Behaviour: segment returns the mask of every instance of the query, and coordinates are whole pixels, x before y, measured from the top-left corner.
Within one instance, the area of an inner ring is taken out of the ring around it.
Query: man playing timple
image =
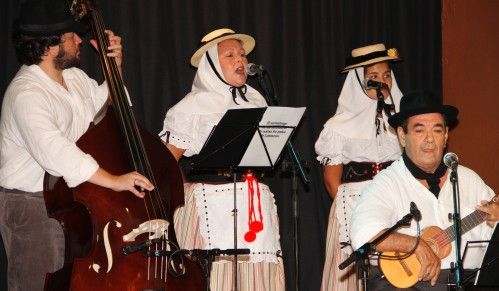
[[[371,241],[388,229],[409,212],[411,202],[415,202],[421,213],[420,229],[432,226],[437,226],[444,230],[454,222],[449,217],[449,213],[453,213],[453,193],[450,172],[442,161],[447,142],[449,126],[456,120],[458,109],[452,106],[443,105],[428,92],[408,94],[401,99],[401,111],[389,118],[389,123],[397,132],[400,144],[404,149],[403,156],[375,178],[372,183],[362,191],[360,200],[352,215],[351,239],[355,250],[365,243]],[[454,281],[454,275],[448,270],[455,259],[454,242],[451,251],[447,257],[440,259],[431,248],[436,246],[421,239],[414,252],[421,267],[418,277],[419,281],[415,286],[419,290],[447,290],[448,279]],[[482,200],[490,201],[495,194],[474,171],[460,165],[457,169],[459,181],[461,219],[475,211]],[[376,252],[410,252],[416,245],[417,226],[414,219],[409,227],[402,227],[380,242],[376,247]],[[478,222],[478,225],[462,235],[461,254],[463,253],[467,241],[488,240],[492,235],[494,223]],[[479,268],[487,245],[473,245],[468,248],[467,254],[463,262],[463,280],[467,277],[467,269]],[[381,278],[377,268],[370,273],[369,290],[389,290],[394,288],[385,278]],[[489,205],[480,209],[492,208],[497,206]],[[490,220],[492,216],[490,213],[486,219]],[[388,278],[387,271],[383,270]]]

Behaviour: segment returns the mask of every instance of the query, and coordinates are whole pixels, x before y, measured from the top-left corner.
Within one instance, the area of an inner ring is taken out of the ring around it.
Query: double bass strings
[[[94,32],[99,48],[99,55],[103,72],[107,81],[110,94],[114,105],[117,118],[121,120],[122,131],[131,161],[131,166],[138,172],[144,175],[156,186],[154,190],[148,193],[144,199],[144,205],[149,219],[168,219],[167,211],[163,202],[146,153],[135,118],[133,114],[120,72],[114,59],[106,56],[107,48],[110,44],[108,40],[103,18],[94,8],[91,14],[93,18],[93,26]],[[160,276],[166,280],[167,274],[167,270],[165,258],[161,257],[159,269],[158,267],[158,258],[156,257],[154,261],[154,270],[155,278],[159,270]],[[161,249],[166,249],[168,242],[167,232],[162,234]],[[148,276],[149,278],[151,264],[149,256],[148,261]],[[155,243],[156,251],[159,244]]]

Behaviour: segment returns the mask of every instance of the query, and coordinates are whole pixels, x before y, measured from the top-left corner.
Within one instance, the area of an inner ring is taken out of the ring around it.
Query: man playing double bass
[[[74,21],[65,1],[59,0],[27,1],[21,5],[20,15],[14,24],[13,39],[17,56],[22,66],[8,87],[3,100],[0,125],[0,231],[4,241],[8,260],[8,287],[10,291],[43,290],[45,273],[57,270],[62,266],[64,258],[64,237],[61,226],[56,220],[48,218],[43,198],[43,181],[45,171],[55,176],[62,176],[69,187],[74,187],[84,182],[88,182],[117,191],[124,191],[122,195],[135,195],[140,198],[145,196],[144,190],[151,191],[154,187],[147,178],[136,172],[114,175],[101,168],[93,157],[81,151],[75,143],[85,132],[99,110],[105,105],[108,98],[108,89],[105,83],[99,85],[78,67],[80,60],[81,35],[86,29],[78,22]],[[122,51],[121,38],[106,30],[109,39],[108,56],[114,58],[120,71],[122,62]],[[97,47],[94,40],[92,46]]]
[[[401,98],[401,111],[389,118],[389,123],[397,132],[400,144],[404,149],[402,157],[374,178],[373,182],[361,194],[360,200],[352,215],[351,234],[354,250],[379,236],[409,212],[411,202],[415,203],[421,214],[420,226],[423,231],[426,227],[435,226],[452,231],[453,220],[449,218],[449,214],[454,212],[453,201],[453,188],[450,181],[451,171],[442,161],[447,142],[449,126],[456,120],[458,109],[452,106],[443,105],[428,92],[415,92]],[[433,235],[425,237],[417,243],[417,225],[413,218],[409,227],[402,227],[381,241],[376,247],[376,251],[385,256],[389,251],[392,255],[400,255],[414,251],[413,260],[396,261],[380,258],[380,266],[386,278],[381,277],[378,268],[371,271],[368,285],[370,290],[393,290],[393,284],[399,287],[408,287],[412,285],[416,288],[410,290],[447,290],[447,282],[455,282],[454,276],[449,270],[456,257],[451,236],[436,229]],[[498,210],[497,197],[476,173],[460,164],[457,168],[458,183],[460,195],[460,213],[462,224],[461,257],[468,241],[489,240],[493,232]],[[469,246],[463,262],[462,283],[474,282],[474,273],[469,270],[479,268],[487,246],[487,244]],[[445,247],[448,252],[447,256],[443,255]],[[403,285],[412,280],[415,281],[408,285]]]

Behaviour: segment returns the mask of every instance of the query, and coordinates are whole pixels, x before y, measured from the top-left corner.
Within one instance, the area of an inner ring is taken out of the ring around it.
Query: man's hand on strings
[[[116,35],[110,30],[105,30],[105,34],[106,33],[108,37],[109,45],[107,48],[107,54],[105,54],[109,57],[113,57],[114,58],[119,70],[121,75],[122,68],[123,56],[122,50],[121,37],[117,35]],[[91,39],[90,42],[94,48],[98,50],[98,45],[96,39]]]

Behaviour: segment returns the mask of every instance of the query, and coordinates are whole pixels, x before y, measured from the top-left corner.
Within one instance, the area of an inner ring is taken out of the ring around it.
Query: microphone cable
[[[421,236],[420,229],[420,225],[419,220],[416,220],[417,231],[416,240],[416,241],[412,249],[408,252],[402,255],[384,255],[380,253],[379,253],[374,257],[389,259],[393,260],[398,259],[403,259],[407,258],[413,254],[418,246],[420,242]]]

